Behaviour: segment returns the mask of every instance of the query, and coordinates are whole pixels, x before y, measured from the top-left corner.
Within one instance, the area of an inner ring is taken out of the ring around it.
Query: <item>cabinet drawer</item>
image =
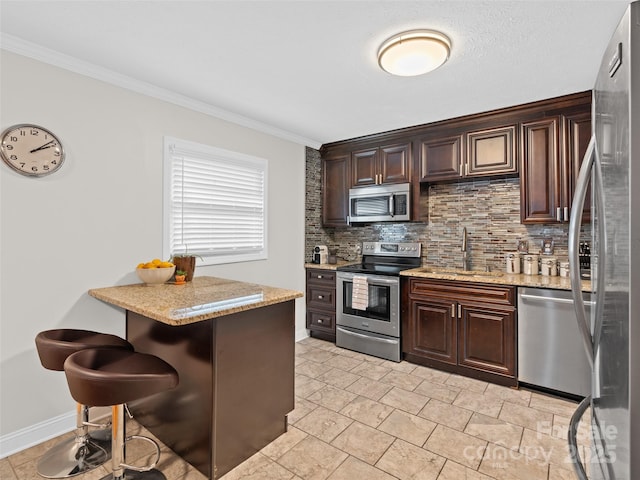
[[[335,313],[336,303],[336,293],[334,288],[324,286],[308,285],[307,288],[307,307],[312,309],[317,308],[334,311]]]
[[[330,313],[325,311],[307,310],[307,328],[316,330],[321,329],[333,333],[335,329],[335,313]]]
[[[326,285],[326,287],[335,289],[336,281],[336,271],[332,270],[320,269],[307,269],[306,274],[306,278],[307,284],[322,285]]]
[[[435,280],[411,279],[409,295],[413,298],[424,296],[449,299],[453,298],[457,301],[463,300],[480,302],[484,304],[488,303],[509,306],[515,306],[515,287],[501,286],[494,286],[463,281],[457,282],[453,281]]]

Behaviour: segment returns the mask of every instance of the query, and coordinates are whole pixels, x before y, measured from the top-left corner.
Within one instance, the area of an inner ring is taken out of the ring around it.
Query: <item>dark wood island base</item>
[[[136,420],[150,430],[157,438],[209,478],[217,479],[251,456],[287,430],[287,415],[294,407],[294,301],[282,303],[181,326],[170,326],[130,311],[127,312],[127,338],[139,352],[157,355],[172,365],[179,372],[180,382],[177,388],[142,400],[130,406]]]
[[[184,286],[165,285],[153,287],[137,284],[89,290],[90,295],[126,310],[126,336],[138,352],[153,354],[168,362],[179,372],[179,384],[175,389],[150,396],[128,405],[136,420],[176,453],[210,479],[217,479],[256,453],[287,430],[287,415],[294,409],[295,299],[302,296],[301,292],[211,277],[197,277]]]

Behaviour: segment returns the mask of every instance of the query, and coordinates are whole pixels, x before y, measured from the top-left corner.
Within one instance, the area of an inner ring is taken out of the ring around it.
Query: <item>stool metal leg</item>
[[[84,473],[105,463],[109,458],[109,446],[101,445],[99,441],[93,439],[88,432],[89,407],[78,403],[77,410],[76,430],[74,437],[59,443],[50,449],[38,460],[37,467],[38,474],[46,478],[68,478]]]
[[[133,436],[130,438],[138,438],[146,440],[156,445],[157,451],[157,456],[155,461],[147,467],[140,468],[131,466],[125,463],[125,457],[124,446],[125,442],[124,435],[126,417],[125,416],[125,404],[121,404],[112,406],[112,473],[105,476],[100,480],[166,480],[165,475],[155,468],[160,456],[159,448],[156,442],[146,437]]]

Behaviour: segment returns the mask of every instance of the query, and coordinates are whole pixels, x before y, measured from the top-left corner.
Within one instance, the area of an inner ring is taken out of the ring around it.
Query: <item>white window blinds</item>
[[[166,137],[165,143],[165,235],[168,245],[168,255],[187,253],[200,256],[203,264],[212,264],[254,260],[267,258],[266,226],[267,172],[267,160],[190,142]]]

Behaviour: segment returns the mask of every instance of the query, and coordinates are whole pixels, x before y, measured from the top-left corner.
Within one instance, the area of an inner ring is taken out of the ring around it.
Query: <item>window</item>
[[[266,227],[267,223],[267,160],[255,157],[165,136],[164,149],[164,181],[165,185],[164,202],[164,253],[167,257],[176,254],[189,253],[201,257],[203,265],[267,259]]]

